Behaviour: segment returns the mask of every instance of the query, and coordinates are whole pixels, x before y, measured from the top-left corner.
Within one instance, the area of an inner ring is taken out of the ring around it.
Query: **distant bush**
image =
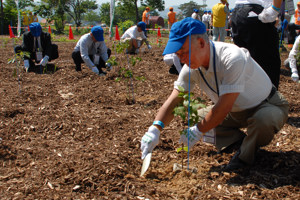
[[[130,20],[126,20],[126,21],[118,23],[118,29],[120,33],[121,31],[121,35],[122,34],[129,28],[134,25],[136,24],[134,22]]]

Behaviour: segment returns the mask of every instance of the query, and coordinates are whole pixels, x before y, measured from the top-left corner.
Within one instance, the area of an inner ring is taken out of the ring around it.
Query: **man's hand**
[[[107,63],[105,64],[106,68],[107,71],[111,71],[112,69],[112,65],[109,63]]]
[[[194,126],[189,128],[189,144],[190,148],[191,148],[203,137],[203,133],[199,131],[198,127],[197,126],[197,125]],[[185,129],[185,134],[182,134],[179,141],[179,144],[183,143],[186,147],[188,144],[188,138],[187,136],[188,132],[188,128],[186,131]]]
[[[97,67],[93,66],[95,67],[92,67],[92,71],[98,75],[99,75],[99,71]]]
[[[151,45],[148,44],[147,46],[149,50],[152,49]]]
[[[294,82],[298,82],[299,80],[299,76],[297,72],[293,72],[291,76],[291,77]]]
[[[264,23],[270,23],[275,21],[277,16],[278,16],[279,12],[273,9],[272,6],[268,8],[263,10],[258,16],[258,19]]]
[[[160,131],[154,126],[150,126],[148,130],[142,138],[141,141],[141,145],[142,157],[140,158],[144,159],[148,153],[152,152],[155,147],[156,147],[159,142]]]
[[[42,66],[46,66],[48,62],[49,58],[50,57],[46,55],[40,62],[40,63]]]

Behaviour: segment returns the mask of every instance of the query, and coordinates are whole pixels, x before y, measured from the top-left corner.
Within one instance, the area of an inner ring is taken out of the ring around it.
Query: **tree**
[[[46,19],[48,23],[49,23],[54,20],[56,31],[59,33],[63,33],[64,29],[65,21],[66,17],[65,12],[65,4],[70,0],[42,0],[39,5],[37,5],[34,9],[35,12],[39,13],[39,15]]]
[[[84,13],[88,12],[89,11],[97,9],[98,7],[95,0],[69,0],[67,4],[66,2],[66,6],[65,9],[67,13],[71,16],[74,21],[76,25],[76,27],[80,27],[81,25]]]
[[[139,14],[139,9],[137,5],[138,5],[138,0],[119,0],[118,6],[122,5],[125,10],[127,14],[131,15],[133,9],[134,11],[135,9],[135,20],[134,20],[136,23],[142,20]],[[144,6],[148,6],[152,8],[154,11],[154,9],[158,9],[160,11],[164,10],[164,4],[165,4],[164,0],[141,0],[141,5]]]
[[[193,9],[197,9],[199,10],[199,14],[202,15],[203,15],[203,10],[201,9],[207,5],[200,5],[193,1],[189,1],[191,2],[185,3],[180,5],[179,8],[182,12],[182,15],[185,17],[191,17],[191,16],[193,13],[194,12]]]
[[[1,34],[8,34],[8,29],[4,28],[5,27],[8,27],[9,24],[17,24],[18,19],[18,15],[17,8],[15,0],[7,0],[3,2],[3,0],[1,0],[1,28],[3,27],[1,30]],[[34,3],[30,0],[20,0],[19,3],[19,9],[25,11],[25,7],[26,8],[31,6],[32,8],[34,5]]]
[[[89,22],[90,25],[94,25],[94,22],[100,22],[101,20],[99,14],[94,11],[89,11],[91,12],[87,12],[84,17],[84,20],[88,22]]]

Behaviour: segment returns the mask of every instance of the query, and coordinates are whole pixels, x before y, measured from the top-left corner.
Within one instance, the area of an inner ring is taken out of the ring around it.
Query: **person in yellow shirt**
[[[230,12],[229,9],[227,0],[221,0],[220,3],[217,4],[213,6],[212,11],[211,20],[212,18],[213,32],[213,41],[217,41],[219,37],[220,38],[219,41],[225,41],[225,37],[226,29],[225,31],[226,21],[227,17]]]
[[[168,29],[170,30],[173,24],[177,21],[176,16],[176,12],[173,12],[173,7],[171,7],[169,8],[168,17]]]
[[[29,24],[29,19],[26,13],[27,12],[22,12],[22,18],[23,26],[26,26],[26,29]]]
[[[146,25],[149,25],[150,19],[150,11],[149,13],[150,9],[149,7],[146,7],[145,11],[143,13],[142,17],[142,21],[146,23]]]
[[[29,14],[28,19],[30,25],[33,21],[33,17],[32,12],[29,12]]]

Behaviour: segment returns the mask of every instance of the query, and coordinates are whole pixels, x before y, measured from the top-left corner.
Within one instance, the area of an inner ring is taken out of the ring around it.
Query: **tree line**
[[[65,25],[68,23],[75,24],[76,28],[86,24],[93,25],[101,22],[109,25],[110,21],[110,3],[104,3],[99,6],[97,5],[96,0],[42,0],[35,2],[32,0],[19,0],[19,6],[20,12],[35,12],[41,17],[47,20],[48,23],[53,22],[57,33],[63,33]],[[151,16],[159,16],[158,11],[163,11],[165,8],[165,4],[164,0],[118,0],[116,2],[114,20],[113,26],[129,20],[135,23],[142,20],[142,14],[146,6],[150,7],[151,11]],[[17,26],[18,14],[15,0],[1,0],[1,27],[0,34],[8,34],[8,25]],[[189,17],[192,13],[194,8],[201,9],[204,5],[199,5],[193,1],[188,2],[179,6],[180,11],[179,18]]]

